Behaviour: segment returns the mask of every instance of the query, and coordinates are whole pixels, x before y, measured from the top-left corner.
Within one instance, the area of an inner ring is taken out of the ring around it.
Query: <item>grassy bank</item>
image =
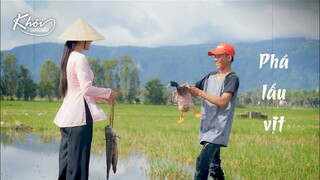
[[[237,108],[228,148],[222,148],[222,164],[228,179],[319,179],[319,109],[294,109],[272,108],[250,108]],[[138,152],[146,155],[151,163],[149,176],[161,179],[191,179],[193,174],[195,161],[202,147],[197,144],[199,124],[198,119],[190,112],[185,115],[185,120],[181,125],[176,122],[179,115],[178,108],[174,106],[128,105],[116,105],[115,116],[115,128],[120,139],[120,156],[126,157],[133,152]],[[35,102],[1,101],[1,120],[5,123],[1,133],[12,136],[18,136],[22,133],[15,131],[15,123],[19,122],[32,127],[32,132],[40,135],[44,142],[60,138],[59,128],[54,125],[52,121],[61,104],[57,102]],[[281,133],[277,124],[276,132],[272,133],[272,125],[269,131],[265,131],[263,120],[241,119],[236,116],[247,111],[259,111],[268,116],[271,121],[273,116],[284,116],[285,120]],[[104,152],[105,146],[103,129],[109,121],[94,123],[94,136],[92,148],[93,153],[100,155]],[[109,115],[109,106],[105,104],[100,105]]]

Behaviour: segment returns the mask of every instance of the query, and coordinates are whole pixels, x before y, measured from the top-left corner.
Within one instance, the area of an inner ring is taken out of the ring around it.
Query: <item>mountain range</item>
[[[315,89],[319,87],[319,40],[300,38],[283,38],[256,42],[246,42],[234,43],[236,54],[232,65],[240,80],[239,92],[246,92],[250,91],[257,87],[262,90],[263,85],[267,85],[267,90],[276,82],[276,89],[298,90],[307,89]],[[173,80],[179,83],[183,83],[187,82],[192,84],[206,75],[211,71],[216,71],[213,57],[208,56],[208,51],[213,49],[219,44],[216,42],[211,43],[179,46],[145,47],[123,46],[115,47],[92,45],[89,51],[83,53],[90,58],[99,58],[101,61],[116,58],[120,60],[122,56],[131,56],[140,73],[141,86],[144,86],[147,81],[155,77],[159,78],[164,85]],[[10,50],[2,51],[4,57],[9,53],[14,55],[17,59],[18,63],[29,69],[34,75],[35,81],[39,81],[39,71],[42,65],[45,60],[52,60],[59,66],[63,48],[63,44],[49,42],[19,46]],[[260,69],[261,59],[262,59],[264,63]],[[270,56],[270,59],[265,58],[260,58],[260,56],[265,57]]]

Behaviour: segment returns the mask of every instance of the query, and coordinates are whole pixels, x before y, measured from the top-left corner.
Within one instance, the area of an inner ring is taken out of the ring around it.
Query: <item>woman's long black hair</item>
[[[76,42],[77,41],[67,41],[64,46],[64,48],[61,60],[60,71],[60,80],[59,89],[61,97],[63,97],[64,98],[67,92],[68,87],[67,78],[67,72],[66,70],[68,62],[69,57],[75,46]]]

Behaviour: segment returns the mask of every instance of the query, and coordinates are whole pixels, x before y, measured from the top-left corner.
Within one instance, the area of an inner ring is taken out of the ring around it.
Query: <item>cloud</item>
[[[13,18],[14,20],[23,9],[24,14],[25,13],[30,13],[34,11],[32,9],[26,2],[22,1],[15,1],[9,2],[5,1],[1,3],[1,50],[4,49],[8,49],[14,47],[18,45],[26,44],[26,42],[30,42],[28,44],[32,43],[34,39],[33,37],[27,36],[21,33],[17,32],[12,29],[13,25]]]
[[[312,3],[304,2],[306,3],[290,2],[291,3],[280,2],[276,3],[276,5],[273,9],[273,14],[274,18],[273,25],[273,32],[275,37],[280,37],[284,36],[291,37],[302,36],[302,37],[319,39],[319,1],[316,3]]]
[[[21,45],[42,42],[58,42],[57,37],[70,25],[79,18],[83,18],[100,32],[107,40],[95,42],[95,44],[111,46],[120,46],[124,45],[153,47],[157,46],[194,44],[223,41],[236,42],[258,41],[278,37],[304,37],[308,38],[319,39],[319,1],[240,1],[158,1],[100,1],[70,0],[67,1],[59,0],[53,1],[46,1],[41,4],[35,0],[33,7],[30,2],[20,1],[3,1],[1,15],[1,49],[8,49]],[[28,37],[20,32],[12,30],[12,22],[18,13],[25,13],[29,12],[33,18],[54,18],[56,21],[56,28],[50,36],[42,37]]]

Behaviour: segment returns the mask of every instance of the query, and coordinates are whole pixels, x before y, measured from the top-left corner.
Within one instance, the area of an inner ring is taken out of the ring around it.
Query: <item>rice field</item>
[[[235,116],[228,148],[222,148],[221,153],[222,165],[227,179],[319,179],[319,108],[300,109],[278,108],[248,107],[244,108],[236,108]],[[152,179],[192,179],[194,171],[196,158],[202,149],[198,142],[199,119],[195,117],[192,112],[186,113],[183,124],[177,124],[179,114],[178,107],[171,105],[134,105],[118,104],[115,109],[115,120],[114,127],[120,137],[119,142],[120,157],[127,157],[131,153],[139,153],[147,157],[151,165],[150,169],[146,174]],[[53,123],[53,119],[62,102],[34,102],[12,101],[1,101],[1,134],[22,137],[25,132],[15,131],[17,124],[32,128],[28,132],[37,133],[43,142],[49,142],[54,139],[60,139],[59,128]],[[92,149],[92,153],[99,155],[105,153],[104,128],[109,121],[95,122]],[[248,119],[240,118],[239,115],[247,111],[258,111],[268,116],[268,120],[273,120],[274,116],[278,117],[284,116],[282,131],[279,130],[280,123],[278,121],[275,129],[271,123],[270,129],[266,131],[263,119]],[[109,114],[109,106],[105,104],[100,104],[107,114]]]

